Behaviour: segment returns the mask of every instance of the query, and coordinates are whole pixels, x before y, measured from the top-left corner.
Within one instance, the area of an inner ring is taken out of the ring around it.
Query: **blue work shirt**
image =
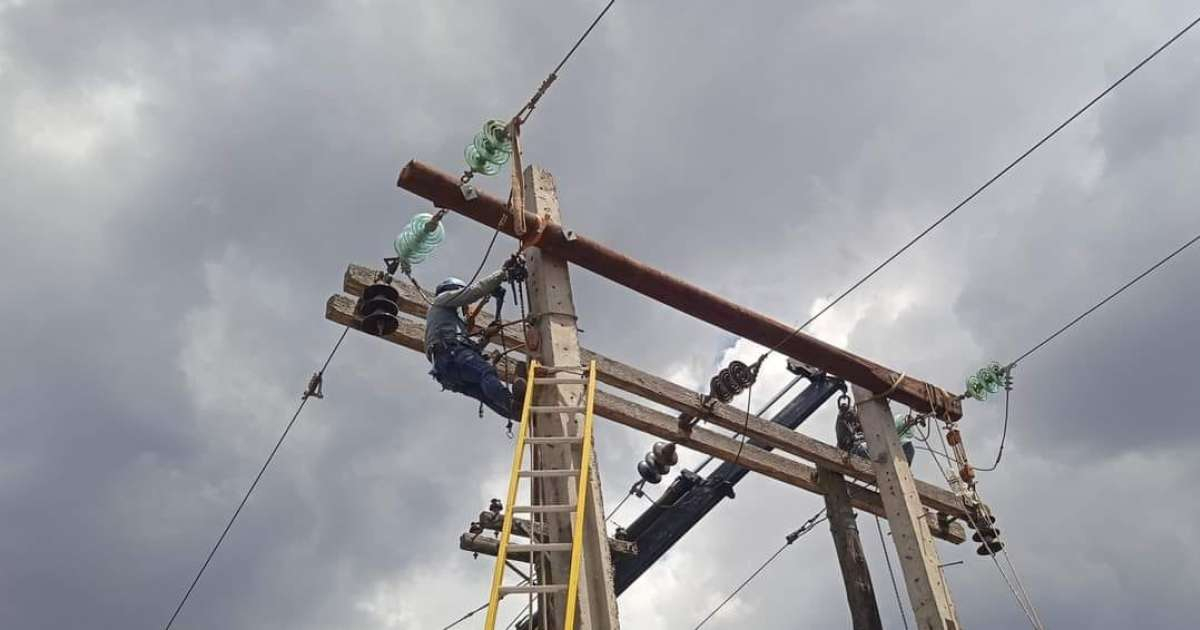
[[[469,333],[466,323],[458,312],[460,308],[474,303],[489,296],[505,279],[504,270],[498,270],[462,290],[448,290],[434,297],[426,318],[425,344],[427,351],[436,342],[445,342],[465,338]]]

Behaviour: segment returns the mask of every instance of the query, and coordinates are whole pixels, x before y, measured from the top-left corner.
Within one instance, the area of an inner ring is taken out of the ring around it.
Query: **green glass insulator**
[[[1004,369],[997,363],[993,362],[984,368],[988,375],[987,382],[987,388],[989,393],[996,393],[1005,388],[1006,384],[1006,375]]]
[[[986,390],[979,378],[978,375],[971,375],[966,380],[966,394],[975,399],[981,401],[985,400]]]
[[[498,120],[489,120],[484,125],[482,130],[475,134],[471,144],[467,146],[464,155],[468,166],[472,172],[480,173],[486,175],[494,175],[499,172],[501,166],[509,161],[513,148],[513,144],[505,124]]]
[[[485,157],[479,153],[474,144],[469,144],[466,148],[464,157],[470,171],[490,176],[498,173],[500,169],[498,165],[490,161]]]
[[[475,142],[480,149],[505,155],[505,160],[514,148],[506,126],[501,120],[490,120],[485,123],[483,129],[475,137]]]

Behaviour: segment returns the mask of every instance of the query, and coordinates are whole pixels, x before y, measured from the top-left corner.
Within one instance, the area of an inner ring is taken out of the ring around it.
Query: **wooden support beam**
[[[583,510],[582,531],[574,532],[575,514],[554,512],[541,514],[551,541],[583,545],[579,575],[576,628],[580,630],[619,630],[619,622],[598,465],[592,452],[585,496],[579,497],[580,490],[574,477],[533,478],[534,504],[578,504],[578,509]],[[546,250],[536,249],[527,253],[529,276],[527,283],[531,323],[538,344],[528,349],[544,366],[580,367],[583,363],[579,345],[568,264]],[[548,171],[531,165],[523,173],[524,208],[557,223],[561,221],[554,179]],[[531,424],[532,435],[539,437],[579,436],[582,431],[582,415],[573,413],[537,414]],[[570,384],[556,384],[537,388],[534,392],[535,404],[578,406],[584,404],[585,386]],[[550,469],[582,469],[579,448],[566,444],[535,449],[534,458],[542,458],[536,467]],[[572,554],[547,554],[546,570],[541,572],[546,584],[567,584]],[[563,627],[568,612],[565,592],[545,595],[543,612],[548,614],[549,628]]]
[[[754,415],[747,417],[745,410],[717,402],[709,410],[704,405],[704,397],[699,393],[587,349],[580,350],[584,360],[597,360],[598,380],[605,384],[694,416],[731,431],[744,433],[751,439],[849,477],[872,485],[876,483],[875,469],[868,460],[850,454],[836,447]],[[956,518],[966,518],[961,501],[946,489],[918,480],[917,485],[923,503],[931,509]],[[349,265],[344,278],[344,288],[349,294],[358,295],[378,277],[379,271],[356,265]],[[393,284],[400,294],[401,312],[423,318],[428,309],[424,299],[410,284],[397,282]],[[520,336],[510,332],[504,337],[507,347],[512,348],[523,342]],[[485,313],[479,316],[479,321],[491,321],[493,315]]]
[[[548,254],[580,266],[639,293],[739,336],[769,347],[782,343],[779,352],[874,391],[884,391],[894,386],[893,398],[919,411],[931,411],[957,419],[961,417],[961,403],[946,391],[912,377],[905,377],[893,370],[802,333],[794,334],[792,326],[755,312],[644,264],[585,237],[564,229],[554,220],[546,221],[526,203],[526,221],[531,227],[525,239]],[[474,200],[464,199],[457,178],[412,160],[402,169],[397,185],[430,201],[437,207],[450,209],[493,228],[499,224],[506,234],[513,235],[512,221],[500,221],[510,210],[506,202],[481,192]]]
[[[874,590],[856,522],[855,513],[850,501],[848,486],[841,475],[828,469],[819,469],[819,481],[825,493],[826,510],[835,547],[841,569],[854,630],[883,630]]]
[[[471,552],[495,557],[498,550],[498,538],[466,532],[460,535],[460,549]],[[608,538],[610,554],[636,555],[638,546],[634,542]],[[507,555],[508,559],[519,562],[529,563],[529,552],[509,551]]]
[[[726,461],[737,459],[740,465],[788,484],[813,492],[823,494],[817,479],[817,468],[746,443],[738,458],[739,440],[697,426],[687,430],[681,428],[676,418],[600,390],[595,401],[596,415]],[[401,316],[399,329],[383,339],[424,354],[424,325]],[[359,320],[355,313],[356,299],[346,295],[333,295],[327,302],[326,319],[361,330]],[[852,506],[879,516],[886,516],[879,495],[868,488],[851,485],[849,489]],[[942,523],[931,514],[928,522],[937,537],[955,544],[965,542],[965,531],[959,522]],[[524,373],[524,365],[510,359],[501,364],[500,375]]]
[[[886,399],[877,398],[861,387],[853,386],[853,393],[859,418],[877,475],[879,488],[917,625],[922,630],[956,630],[960,628],[953,603],[940,566],[939,555],[928,525],[927,515],[923,508]]]

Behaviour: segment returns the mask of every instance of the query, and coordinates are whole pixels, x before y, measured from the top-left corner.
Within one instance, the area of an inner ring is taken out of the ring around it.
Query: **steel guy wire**
[[[798,539],[812,530],[817,525],[828,519],[825,515],[826,510],[822,508],[797,529],[785,536],[785,543],[777,550],[715,608],[692,629],[699,630],[745,587],[773,562],[784,550]]]
[[[1105,97],[1190,30],[1200,21],[1199,17],[1189,23],[1164,43],[1143,59],[1065,120],[1036,142],[989,179],[896,251],[802,324],[769,349],[758,359],[759,363],[805,329],[809,325],[871,278],[988,188],[994,183]]]
[[[891,561],[886,542],[882,529],[881,521],[879,517],[875,516],[876,523],[881,545],[881,549],[885,557],[886,566],[888,570],[895,596],[899,613],[901,617],[905,630],[909,629],[907,618]]]
[[[308,391],[302,397],[301,401],[243,497],[227,523],[166,624],[163,630],[169,630],[188,600],[194,589],[235,522],[287,436],[312,395]],[[351,326],[346,326],[319,370],[310,382],[320,384],[324,373],[346,337]]]
[[[558,64],[543,81],[531,98],[513,118],[514,123],[522,124],[527,120],[542,97],[557,78],[558,74],[572,56],[603,18],[616,1],[610,0]]]
[[[442,630],[450,630],[479,612],[485,609],[490,605],[487,601],[484,604],[472,610],[453,622],[443,628]]]

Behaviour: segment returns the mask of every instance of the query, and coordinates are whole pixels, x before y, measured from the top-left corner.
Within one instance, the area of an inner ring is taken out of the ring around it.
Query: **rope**
[[[296,410],[272,449],[243,497],[184,594],[163,630],[170,629],[238,517],[290,431],[310,398],[319,397],[314,391],[313,383],[322,383],[324,373],[346,337],[351,326],[346,326],[319,370],[314,375]]]
[[[1053,129],[948,211],[927,227],[825,306],[764,353],[759,362],[774,352],[871,278],[992,185],[994,183],[1105,97],[1190,30],[1200,21],[1199,16],[1183,28],[1065,120]]]
[[[802,536],[810,531],[826,519],[824,515],[826,509],[823,508],[797,529],[786,536],[784,544],[777,550],[715,608],[692,629],[699,630],[745,587],[773,562],[784,550]]]
[[[1147,276],[1195,243],[1200,240],[1200,234],[1197,235],[1107,296],[1043,340],[1035,345],[1009,364],[1006,369],[1010,369],[1095,311]]]
[[[855,403],[856,408],[857,408],[864,404],[887,398],[892,395],[895,391],[906,378],[906,373],[901,373],[885,391],[871,396]]]
[[[893,567],[887,547],[886,541],[882,529],[881,520],[877,515],[875,518],[876,522],[882,549],[896,599],[898,610],[902,620],[905,630],[909,629],[908,623]]]

